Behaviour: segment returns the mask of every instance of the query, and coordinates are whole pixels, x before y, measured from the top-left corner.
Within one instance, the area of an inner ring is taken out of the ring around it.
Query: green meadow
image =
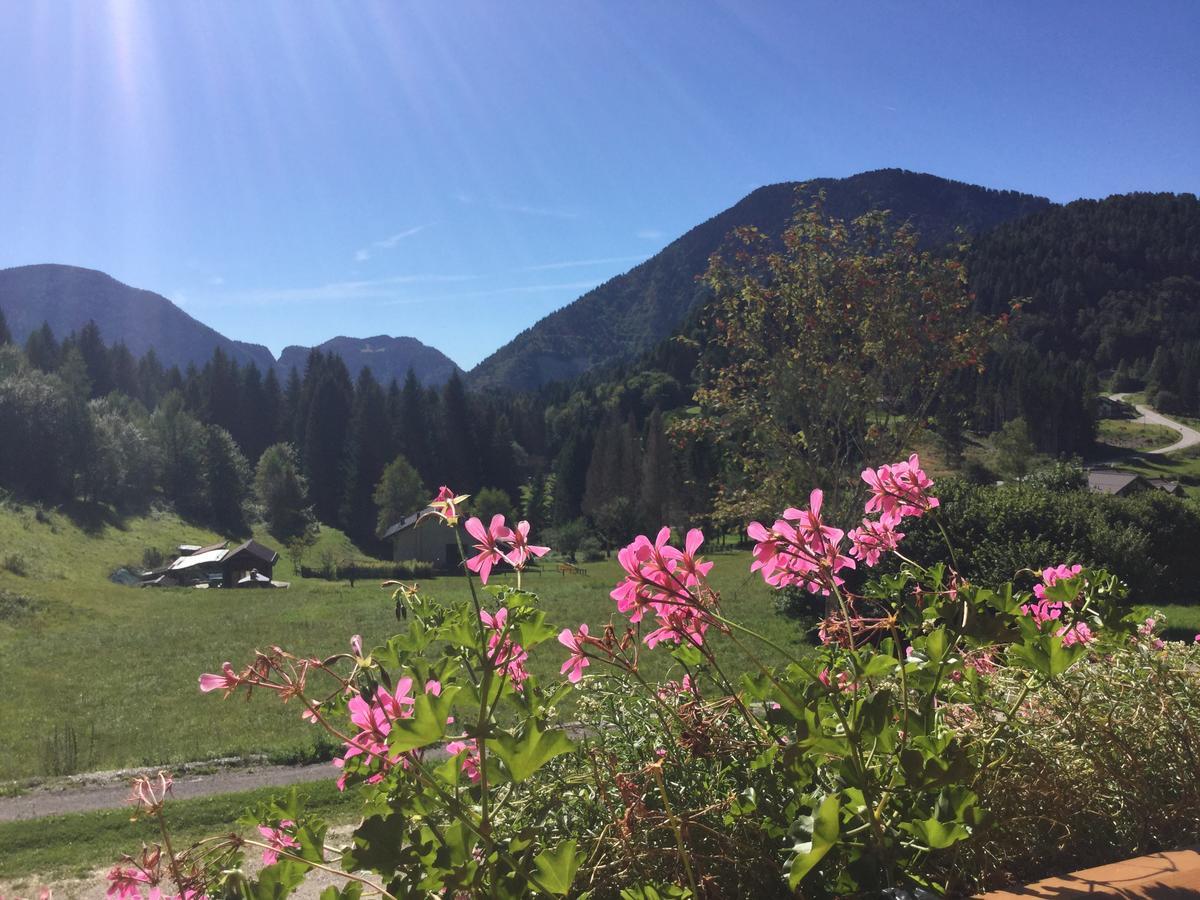
[[[225,700],[198,692],[197,677],[228,660],[238,667],[257,649],[275,645],[317,657],[347,649],[352,634],[361,634],[367,647],[377,644],[404,627],[395,617],[390,595],[375,582],[332,582],[297,578],[285,553],[274,571],[276,579],[292,582],[288,590],[137,589],[114,584],[108,577],[120,565],[138,566],[147,547],[166,551],[182,542],[207,543],[219,537],[166,514],[108,522],[78,522],[59,512],[37,514],[31,507],[0,507],[0,747],[0,782],[132,766],[169,766],[189,761],[261,755],[279,763],[323,758],[332,749],[327,738],[300,719],[298,709],[265,695]],[[525,587],[539,594],[550,622],[557,628],[588,622],[594,634],[616,613],[609,593],[622,571],[614,559],[585,564],[587,575],[561,576],[550,562],[545,572],[526,576]],[[748,552],[718,552],[711,584],[721,593],[726,613],[781,644],[801,649],[804,636],[795,622],[776,613],[773,594],[750,570]],[[540,678],[556,678],[566,652],[551,640],[533,652],[529,668]],[[462,577],[441,577],[422,583],[426,595],[447,602],[467,595]],[[356,553],[342,533],[327,528],[305,560],[309,565],[327,549],[342,557]],[[662,650],[647,654],[644,672],[651,680],[666,676],[670,655]],[[731,677],[751,664],[735,647],[725,648]],[[279,550],[282,545],[263,532],[255,538]]]

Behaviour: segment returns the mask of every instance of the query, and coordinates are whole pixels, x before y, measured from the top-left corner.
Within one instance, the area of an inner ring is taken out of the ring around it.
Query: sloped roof
[[[211,565],[221,562],[227,552],[224,545],[211,549],[205,549],[187,556],[180,557],[167,568],[172,571],[177,571],[203,565]]]
[[[421,510],[413,513],[389,527],[382,535],[382,539],[386,539],[394,536],[399,533],[415,526],[421,519],[424,515],[437,512],[433,507],[427,506]]]
[[[1104,469],[1089,470],[1087,476],[1088,486],[1090,490],[1103,493],[1117,495],[1140,483],[1144,486],[1149,483],[1143,477],[1137,474]]]
[[[1163,478],[1152,478],[1148,480],[1153,486],[1169,493],[1174,493],[1180,489],[1180,481]]]
[[[245,555],[261,561],[269,565],[274,565],[279,557],[279,553],[251,539],[229,551],[222,561],[229,561],[238,556]]]

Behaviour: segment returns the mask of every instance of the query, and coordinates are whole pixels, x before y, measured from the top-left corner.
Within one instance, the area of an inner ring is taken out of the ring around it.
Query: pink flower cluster
[[[1038,601],[1024,605],[1023,609],[1026,614],[1031,616],[1039,626],[1045,623],[1062,619],[1069,604],[1046,600],[1046,588],[1052,587],[1060,581],[1068,580],[1078,575],[1083,569],[1080,565],[1069,566],[1060,565],[1056,567],[1048,567],[1042,571],[1042,583],[1034,586],[1033,591]],[[1080,643],[1087,644],[1096,639],[1088,625],[1081,620],[1058,628],[1055,634],[1063,638],[1063,646],[1072,646]]]
[[[1041,571],[1042,583],[1033,586],[1033,592],[1039,600],[1045,600],[1046,588],[1055,586],[1059,581],[1066,581],[1078,575],[1082,570],[1082,566],[1078,564],[1069,567],[1063,564],[1056,567],[1048,567]]]
[[[351,738],[342,757],[334,760],[334,765],[343,769],[349,760],[359,756],[366,756],[368,762],[378,762],[381,768],[365,780],[369,784],[378,783],[394,765],[406,765],[405,753],[390,754],[387,742],[394,721],[412,717],[415,698],[412,693],[413,679],[406,677],[399,680],[393,693],[380,685],[369,700],[360,694],[349,701],[348,706],[351,721],[358,729],[357,734]],[[433,679],[425,684],[425,693],[436,696],[441,693],[441,684]],[[337,782],[339,789],[345,790],[346,774],[342,773]]]
[[[563,629],[558,636],[558,641],[571,651],[571,655],[563,664],[560,670],[560,674],[567,675],[569,682],[576,685],[581,679],[583,674],[583,669],[589,666],[590,662],[583,649],[589,637],[589,626],[585,623],[580,625],[578,631],[574,633],[569,629]]]
[[[264,825],[257,826],[258,830],[269,846],[263,850],[262,857],[263,865],[267,866],[275,864],[278,860],[280,852],[300,848],[299,842],[284,830],[294,828],[296,823],[291,820],[282,820],[277,828]]]
[[[921,468],[918,454],[913,454],[908,460],[863,471],[861,476],[872,492],[864,508],[867,515],[860,526],[847,533],[825,524],[820,516],[824,493],[817,488],[812,491],[808,510],[788,508],[770,529],[755,521],[747,527],[747,535],[755,541],[753,571],[761,571],[764,581],[775,587],[800,586],[812,592],[827,595],[844,583],[839,571],[856,568],[855,558],[870,567],[877,565],[882,554],[896,550],[904,535],[895,529],[904,517],[919,517],[940,505],[938,499],[929,493],[934,484]],[[848,556],[842,552],[842,542],[848,537],[851,544]],[[877,519],[868,518],[873,513],[879,514]]]
[[[871,495],[864,510],[869,514],[877,511],[884,526],[894,527],[906,516],[918,517],[939,506],[939,500],[928,493],[934,484],[921,468],[918,455],[913,453],[909,460],[862,471],[861,478],[870,487]]]
[[[687,533],[683,551],[670,545],[670,528],[663,526],[653,543],[643,534],[618,552],[618,560],[627,575],[609,595],[616,601],[618,610],[629,615],[630,622],[636,624],[649,612],[655,616],[658,627],[643,638],[650,649],[663,642],[682,643],[686,641],[696,646],[702,645],[710,620],[704,608],[704,590],[702,581],[714,564],[695,555],[705,540],[700,529],[692,529]]]
[[[479,518],[473,517],[464,522],[464,527],[477,542],[474,547],[479,553],[466,561],[467,568],[478,574],[482,583],[486,584],[493,567],[506,561],[517,570],[523,570],[531,557],[543,557],[551,548],[529,544],[528,537],[530,526],[527,521],[521,520],[511,530],[505,523],[505,517],[497,513],[486,527]]]
[[[827,594],[845,582],[837,573],[843,570],[856,568],[855,561],[842,553],[841,546],[846,532],[824,524],[820,516],[824,492],[815,488],[810,495],[810,503],[807,511],[789,507],[770,529],[757,522],[749,523],[747,535],[756,542],[751,571],[760,571],[766,583],[777,588],[800,585],[813,593]]]
[[[456,756],[465,752],[461,762],[461,768],[464,774],[473,782],[480,782],[480,756],[477,740],[456,740],[446,744],[446,751],[452,756]]]
[[[516,689],[520,690],[528,676],[525,666],[529,655],[522,647],[511,640],[507,634],[508,609],[503,607],[493,614],[481,609],[480,617],[488,636],[488,659],[500,671],[510,679]]]

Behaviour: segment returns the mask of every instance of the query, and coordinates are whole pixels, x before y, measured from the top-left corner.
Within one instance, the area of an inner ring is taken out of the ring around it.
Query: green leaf
[[[538,882],[546,890],[556,895],[565,895],[570,891],[581,856],[576,850],[576,841],[572,839],[564,843],[554,850],[544,850],[533,859],[538,872]]]
[[[362,892],[362,885],[358,882],[350,882],[339,890],[336,886],[330,886],[324,889],[319,896],[319,900],[360,900]]]
[[[456,687],[444,688],[440,697],[425,692],[415,696],[412,717],[393,721],[388,738],[388,748],[395,752],[405,752],[432,744],[440,740],[445,734],[447,717],[450,715],[454,699],[460,689]]]
[[[556,729],[546,732],[540,730],[535,721],[531,721],[520,737],[502,733],[492,744],[496,754],[505,764],[510,778],[515,782],[523,782],[553,757],[575,750],[575,745],[564,731]]]
[[[272,865],[264,868],[259,873],[257,879],[245,886],[246,896],[254,900],[284,900],[302,883],[311,866],[295,860],[284,859]]]
[[[944,849],[959,841],[969,837],[970,831],[961,824],[956,822],[943,823],[935,818],[901,823],[898,827],[912,834],[932,849]]]
[[[531,615],[524,616],[512,629],[515,634],[513,640],[527,650],[529,650],[559,633],[554,627],[545,623],[546,616],[543,611],[538,610]]]
[[[672,652],[672,656],[678,661],[686,666],[695,667],[701,663],[702,659],[701,652],[693,645],[689,643],[682,644]]]
[[[796,843],[792,855],[785,866],[789,887],[794,891],[802,880],[821,860],[838,841],[840,833],[840,803],[838,795],[830,794],[824,798],[811,817],[803,817],[801,830],[809,835],[809,840]]]

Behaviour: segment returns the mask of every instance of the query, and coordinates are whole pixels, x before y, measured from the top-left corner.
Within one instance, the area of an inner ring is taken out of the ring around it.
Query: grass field
[[[103,811],[50,817],[35,820],[0,823],[0,896],[9,891],[22,895],[32,895],[38,885],[21,881],[35,875],[40,879],[80,877],[99,867],[113,864],[122,853],[137,853],[143,841],[149,844],[160,840],[156,824],[146,818],[131,823],[129,809]],[[206,836],[230,831],[236,819],[252,805],[286,793],[282,788],[271,788],[204,798],[167,802],[166,815],[172,829],[172,840],[180,847]],[[308,797],[308,808],[334,825],[355,820],[360,802],[356,792],[339,793],[332,781],[309,783],[298,790]]]
[[[1139,614],[1148,616],[1160,612],[1167,622],[1163,637],[1169,640],[1193,641],[1196,635],[1200,633],[1200,605],[1194,606],[1170,605],[1137,607]]]
[[[1153,424],[1141,424],[1126,420],[1116,419],[1102,419],[1097,424],[1097,441],[1101,444],[1120,449],[1151,450],[1168,446],[1179,439],[1179,432],[1165,426]]]
[[[62,514],[4,507],[0,509],[0,563],[13,558],[22,574],[0,569],[0,781],[130,766],[171,765],[186,761],[264,753],[277,762],[314,758],[328,748],[319,732],[299,720],[298,711],[266,696],[226,701],[198,693],[197,677],[203,671],[216,671],[223,660],[247,661],[255,648],[277,645],[316,655],[345,650],[350,635],[360,633],[369,647],[399,630],[387,592],[374,583],[345,584],[296,578],[285,556],[276,568],[276,578],[293,581],[289,590],[243,591],[128,588],[107,579],[116,566],[138,563],[146,546],[165,550],[183,541],[205,543],[217,537],[166,514],[83,529]],[[557,628],[588,622],[595,633],[615,611],[607,593],[620,577],[616,561],[587,564],[587,576],[532,575],[525,585],[542,596],[549,619]],[[718,553],[712,585],[722,593],[727,613],[781,642],[801,645],[802,637],[795,623],[775,613],[771,591],[748,572],[748,553]],[[538,676],[557,677],[564,651],[550,641],[531,658],[531,667]],[[438,578],[424,584],[428,596],[449,600],[466,594],[463,578]],[[309,558],[317,559],[326,545],[350,553],[345,537],[328,528]],[[664,673],[666,653],[656,653],[645,671],[652,678]],[[279,547],[267,534],[257,534],[259,541]]]

